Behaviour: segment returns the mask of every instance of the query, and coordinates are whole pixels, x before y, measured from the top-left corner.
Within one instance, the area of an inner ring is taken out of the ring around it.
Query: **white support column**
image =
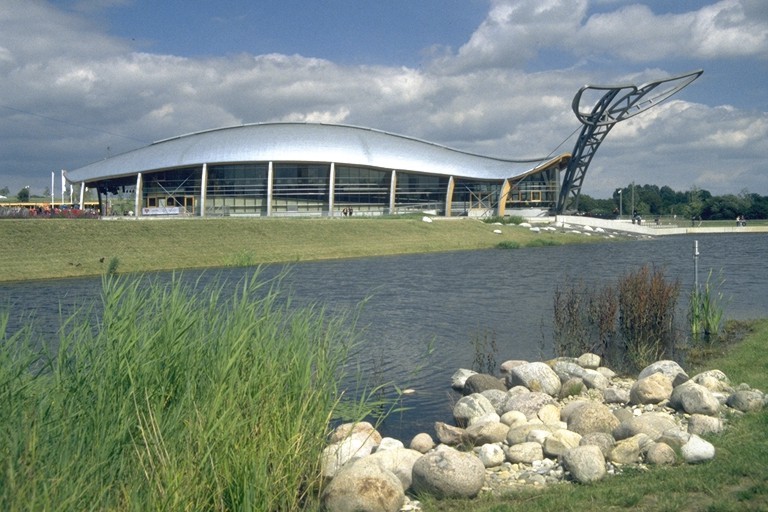
[[[207,192],[208,170],[207,163],[204,163],[202,167],[201,178],[200,205],[200,217],[205,217],[205,213]]]
[[[273,188],[274,168],[273,163],[271,160],[268,164],[268,174],[267,197],[267,216],[272,216],[272,208]]]
[[[141,216],[142,208],[143,186],[143,177],[142,173],[137,173],[137,178],[135,190],[134,207],[135,216],[137,217]]]
[[[389,203],[389,214],[395,214],[396,200],[397,171],[392,169],[391,174],[390,194]]]
[[[335,162],[331,162],[330,166],[329,181],[329,190],[328,195],[329,199],[328,206],[328,214],[330,217],[334,217],[335,201]]]
[[[81,181],[80,185],[79,200],[79,209],[82,210],[84,209],[84,199],[85,183]]]

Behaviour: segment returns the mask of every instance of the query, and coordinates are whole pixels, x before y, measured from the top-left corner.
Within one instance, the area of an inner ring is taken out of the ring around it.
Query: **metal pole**
[[[698,240],[694,240],[694,292],[698,292],[699,288],[698,273],[698,259],[699,255]]]

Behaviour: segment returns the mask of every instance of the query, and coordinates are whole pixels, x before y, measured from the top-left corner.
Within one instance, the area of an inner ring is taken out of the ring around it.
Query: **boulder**
[[[469,453],[461,452],[451,447],[443,446],[436,450],[420,457],[413,466],[413,479],[412,488],[415,493],[426,493],[438,499],[449,498],[473,498],[480,492],[485,478],[485,468],[479,458]]]
[[[519,426],[525,424],[528,420],[525,414],[519,411],[513,410],[505,412],[500,418],[500,421],[511,428]]]
[[[536,442],[524,442],[507,447],[506,449],[506,457],[508,461],[514,464],[521,463],[530,464],[535,461],[544,459],[543,446]]]
[[[499,444],[484,444],[478,448],[476,452],[480,460],[486,468],[497,467],[503,464],[505,460],[505,453]]]
[[[597,446],[591,445],[583,445],[571,449],[564,453],[562,459],[565,469],[570,472],[573,479],[581,483],[588,483],[601,480],[606,475],[605,459],[601,451]]]
[[[595,402],[586,402],[574,410],[569,416],[567,422],[568,429],[582,435],[597,432],[611,433],[615,428],[619,426],[619,421],[609,408],[603,404]]]
[[[370,455],[377,445],[375,441],[376,438],[368,433],[360,431],[349,435],[342,440],[328,445],[323,451],[321,455],[321,461],[322,475],[327,478],[333,478],[340,469],[346,464],[354,460]]]
[[[471,425],[465,431],[467,437],[474,446],[478,446],[490,443],[498,443],[505,440],[510,427],[500,422],[484,422]]]
[[[466,433],[464,429],[441,422],[435,422],[435,432],[440,443],[450,446],[455,446],[464,443],[466,439]]]
[[[544,424],[549,425],[557,425],[560,421],[560,407],[555,404],[546,404],[538,411],[537,416]]]
[[[596,354],[592,353],[585,353],[578,357],[577,362],[578,365],[586,369],[596,370],[600,366],[601,360],[600,356]]]
[[[675,463],[677,458],[674,449],[667,444],[658,442],[654,442],[647,450],[645,454],[645,459],[648,464],[659,465],[671,465]]]
[[[658,412],[650,412],[639,416],[635,416],[621,423],[613,432],[614,438],[618,440],[625,439],[640,434],[645,434],[654,441],[658,441],[665,432],[669,430],[679,430],[676,422],[669,414]]]
[[[330,437],[329,442],[334,443],[341,441],[354,434],[362,434],[370,437],[374,445],[378,445],[381,441],[382,437],[376,430],[372,424],[366,421],[350,423],[342,424],[335,428]]]
[[[714,369],[700,373],[691,378],[692,381],[705,387],[715,393],[732,393],[733,391],[730,380],[723,371]]]
[[[464,387],[467,379],[472,375],[478,373],[469,369],[458,369],[452,376],[451,380],[451,384],[453,389],[462,390]]]
[[[670,360],[662,360],[651,364],[641,371],[638,376],[638,380],[646,377],[654,373],[661,373],[668,377],[672,382],[673,387],[675,387],[690,379],[687,374],[677,362]]]
[[[723,421],[718,417],[710,416],[699,414],[694,414],[689,418],[688,425],[688,430],[689,434],[704,435],[721,433],[724,428]]]
[[[630,390],[630,403],[635,404],[656,404],[669,399],[673,391],[672,380],[662,373],[655,373],[638,380],[633,384]]]
[[[435,444],[431,436],[427,433],[419,433],[412,439],[410,444],[410,448],[419,452],[423,454],[434,448]]]
[[[589,369],[585,369],[584,374],[581,378],[585,384],[589,389],[593,389],[602,390],[606,388],[610,385],[610,381],[602,374],[596,370]]]
[[[503,412],[514,411],[522,412],[530,420],[536,418],[539,410],[544,406],[548,404],[556,404],[556,400],[551,396],[545,393],[537,392],[530,392],[521,394],[509,395],[503,406]]]
[[[686,463],[695,463],[704,462],[713,459],[715,456],[715,449],[713,445],[707,441],[696,435],[691,435],[689,440],[681,448],[681,454]]]
[[[765,404],[765,398],[762,392],[755,390],[739,390],[730,395],[727,399],[726,404],[733,409],[743,412],[751,412],[761,410]]]
[[[608,387],[602,390],[603,396],[603,400],[608,404],[625,404],[630,402],[630,392],[626,389],[615,387]]]
[[[476,393],[463,397],[458,400],[453,409],[454,420],[459,427],[464,427],[469,424],[471,418],[475,417],[479,417],[489,413],[496,413],[495,408],[487,398],[480,394]]]
[[[612,450],[616,443],[616,442],[612,435],[604,432],[595,432],[582,436],[578,446],[592,445],[597,446],[601,451],[606,459],[609,457]]]
[[[709,389],[692,381],[688,381],[678,386],[674,389],[670,398],[670,406],[678,410],[682,410],[689,414],[703,414],[712,416],[717,415],[720,409],[720,403]]]
[[[541,362],[534,362],[517,366],[511,369],[507,379],[508,388],[518,385],[522,385],[534,392],[538,392],[545,393],[551,396],[557,396],[560,389],[561,383],[560,379],[553,369],[545,363]]]
[[[558,429],[545,439],[543,445],[544,454],[548,457],[554,458],[558,458],[563,455],[566,451],[579,445],[582,438],[582,436],[577,433],[564,429]]]
[[[503,406],[507,399],[508,395],[506,388],[503,391],[499,389],[491,389],[481,392],[481,395],[488,399],[490,401],[496,412],[499,416],[503,414]]]
[[[475,393],[481,393],[487,390],[499,390],[506,393],[507,389],[502,380],[492,375],[478,373],[469,376],[466,380],[462,392],[465,395],[469,395]]]
[[[372,511],[381,512],[397,512],[403,506],[405,499],[404,491],[400,481],[392,472],[382,469],[375,464],[364,463],[359,465],[353,464],[338,473],[322,492],[321,503],[325,510],[336,512],[351,512]]]
[[[397,476],[401,483],[404,491],[408,490],[412,483],[412,469],[415,463],[423,454],[415,450],[404,448],[400,448],[383,451],[378,451],[364,458],[354,461],[351,466],[355,467],[364,464],[374,464],[383,470],[390,472]]]
[[[639,435],[618,441],[611,450],[609,458],[611,462],[622,464],[634,464],[639,462],[641,458],[641,442],[648,437],[640,434]]]

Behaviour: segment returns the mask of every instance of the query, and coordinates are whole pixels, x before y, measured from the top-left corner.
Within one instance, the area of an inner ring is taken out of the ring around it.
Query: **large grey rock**
[[[508,461],[514,464],[519,463],[524,463],[529,464],[533,462],[544,458],[543,448],[542,445],[536,442],[525,442],[509,446],[506,450],[506,457]]]
[[[569,359],[559,359],[551,362],[551,368],[558,376],[563,383],[573,378],[581,379],[585,374],[585,368],[584,368],[575,362]]]
[[[518,394],[514,395],[510,394],[503,406],[503,412],[516,411],[522,412],[529,420],[536,419],[539,409],[548,404],[556,404],[556,400],[551,396],[545,393],[537,392],[530,392],[528,393]]]
[[[670,398],[670,406],[678,410],[682,410],[689,414],[703,414],[712,416],[717,415],[720,409],[720,403],[714,395],[707,388],[692,381],[688,381],[674,388]]]
[[[564,429],[558,429],[545,439],[543,445],[544,454],[548,457],[554,458],[558,458],[564,454],[569,449],[579,446],[582,436],[575,432]]]
[[[472,418],[483,416],[490,413],[496,414],[494,406],[488,399],[479,393],[475,393],[464,397],[458,400],[453,409],[454,420],[459,427],[463,427],[467,426]]]
[[[695,434],[700,436],[704,435],[721,433],[724,428],[723,421],[718,417],[698,414],[694,414],[689,418],[688,425],[688,433]]]
[[[484,422],[469,426],[465,431],[467,437],[474,446],[478,446],[490,443],[498,443],[505,440],[510,427],[500,422]]]
[[[563,464],[566,470],[570,472],[574,480],[581,483],[590,483],[601,479],[606,475],[605,459],[601,451],[597,446],[591,445],[583,445],[568,450],[562,457]]]
[[[410,444],[410,448],[419,452],[423,454],[434,448],[435,444],[431,436],[427,433],[420,433],[415,435]]]
[[[638,380],[646,377],[654,373],[661,373],[668,377],[672,381],[673,387],[675,387],[690,379],[687,374],[677,362],[669,360],[662,360],[651,364],[641,371],[638,376]]]
[[[509,396],[505,387],[505,390],[495,389],[491,389],[481,392],[481,395],[485,397],[490,401],[496,412],[500,417],[503,413],[503,406]]]
[[[603,400],[608,404],[625,404],[630,402],[630,394],[629,390],[621,388],[615,387],[609,387],[602,390],[603,396]]]
[[[534,362],[517,366],[512,368],[507,378],[508,387],[522,385],[534,392],[538,392],[545,393],[551,396],[556,396],[560,390],[561,382],[557,374],[546,363],[540,362]]]
[[[619,426],[619,421],[609,408],[603,404],[595,402],[586,402],[571,412],[567,420],[568,429],[582,435],[597,432],[611,433],[615,428]]]
[[[502,448],[499,444],[484,444],[478,448],[476,452],[478,457],[485,467],[488,468],[497,467],[504,463],[505,459],[505,454]]]
[[[580,446],[591,445],[597,446],[601,451],[606,459],[609,457],[612,450],[616,443],[616,442],[612,435],[604,432],[595,432],[582,436],[579,444]]]
[[[452,375],[451,382],[452,388],[459,390],[462,390],[464,387],[467,379],[472,375],[478,374],[474,371],[469,369],[459,369]]]
[[[579,365],[586,369],[596,370],[601,364],[601,359],[599,355],[592,353],[585,353],[578,357],[577,362]]]
[[[673,465],[676,461],[676,454],[673,448],[667,444],[659,442],[655,442],[648,449],[645,454],[645,459],[647,463],[655,465]]]
[[[730,380],[724,372],[716,369],[702,372],[691,378],[692,381],[705,387],[711,391],[717,393],[732,393],[733,391]]]
[[[465,430],[461,428],[450,425],[443,422],[435,422],[435,432],[440,443],[450,446],[455,446],[464,443],[467,439]]]
[[[590,369],[585,369],[584,375],[581,378],[588,388],[591,389],[603,390],[608,387],[610,383],[609,379],[602,374],[596,370]]]
[[[502,380],[492,375],[478,373],[468,377],[465,382],[462,392],[465,395],[469,395],[475,393],[481,393],[487,390],[493,389],[502,391],[506,393],[507,389]]]
[[[352,468],[364,464],[376,464],[380,469],[388,471],[397,476],[403,486],[403,490],[409,489],[412,483],[412,469],[415,463],[423,454],[415,450],[404,448],[399,448],[382,451],[378,451],[364,458],[356,460],[352,464]]]
[[[739,390],[728,396],[726,403],[729,407],[742,412],[752,412],[761,410],[765,404],[765,398],[762,392],[755,390]]]
[[[542,424],[532,423],[527,423],[525,424],[516,426],[510,428],[507,434],[506,439],[507,444],[511,446],[512,445],[523,443],[529,441],[529,437],[531,432],[539,430],[547,430],[546,426]]]
[[[640,434],[645,434],[657,442],[665,431],[678,429],[678,426],[674,419],[668,414],[657,412],[650,412],[639,416],[635,416],[621,423],[613,432],[614,438],[618,440],[625,439]]]
[[[341,440],[328,445],[323,451],[321,455],[321,465],[323,477],[332,478],[346,464],[354,460],[370,455],[380,440],[366,432],[359,431],[354,433],[349,434]]]
[[[473,498],[480,492],[485,478],[485,468],[483,464],[475,455],[459,451],[450,447],[442,446],[436,450],[424,455],[415,462],[413,469],[413,481],[412,488],[414,492],[430,494],[438,499],[449,498]]]
[[[638,380],[633,384],[630,390],[630,402],[634,404],[657,404],[665,400],[669,399],[673,391],[672,380],[662,373],[655,373]]]
[[[363,463],[359,465],[355,463],[339,472],[326,487],[321,496],[321,504],[325,510],[333,512],[396,512],[403,506],[405,499],[404,491],[400,481],[392,472],[382,469],[375,464]]]
[[[693,463],[704,462],[713,459],[715,456],[715,449],[713,445],[707,441],[696,435],[691,435],[690,440],[681,447],[681,454],[684,460],[688,463]]]
[[[612,449],[610,453],[610,457],[611,462],[622,464],[634,464],[640,462],[641,442],[648,437],[640,434],[629,438],[618,441]]]

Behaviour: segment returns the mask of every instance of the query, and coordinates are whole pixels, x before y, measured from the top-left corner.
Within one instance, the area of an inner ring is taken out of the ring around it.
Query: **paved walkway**
[[[578,216],[559,215],[554,218],[557,225],[569,224],[576,226],[590,226],[594,228],[600,227],[604,229],[653,236],[691,234],[732,233],[768,233],[768,226],[753,226],[735,227],[735,220],[733,226],[711,227],[695,227],[665,224],[657,225],[652,222],[644,222],[640,225],[632,223],[630,219],[615,220]]]

